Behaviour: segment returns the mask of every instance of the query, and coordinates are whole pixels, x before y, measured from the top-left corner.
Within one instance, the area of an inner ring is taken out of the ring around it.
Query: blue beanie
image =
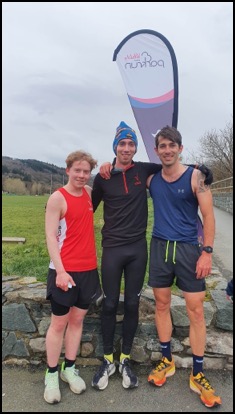
[[[136,149],[137,151],[138,143],[137,137],[135,131],[128,126],[125,122],[121,121],[119,126],[118,126],[116,130],[116,134],[113,143],[113,148],[115,155],[116,153],[116,149],[118,144],[120,140],[126,139],[130,139],[135,143]]]

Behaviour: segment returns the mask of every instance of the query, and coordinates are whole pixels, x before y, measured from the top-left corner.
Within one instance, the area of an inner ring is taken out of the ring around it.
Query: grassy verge
[[[45,208],[48,196],[24,196],[2,195],[2,236],[7,237],[25,237],[26,241],[23,245],[18,244],[2,243],[2,275],[32,276],[36,277],[38,281],[46,281],[49,261],[45,238],[44,224]],[[101,231],[103,224],[103,207],[101,203],[94,215],[95,230],[98,259],[98,266],[100,270],[101,255],[102,251],[101,244]],[[149,198],[149,222],[147,232],[147,236],[148,242],[150,242],[153,219],[152,201]],[[148,266],[145,278],[145,283],[147,283],[148,271]]]

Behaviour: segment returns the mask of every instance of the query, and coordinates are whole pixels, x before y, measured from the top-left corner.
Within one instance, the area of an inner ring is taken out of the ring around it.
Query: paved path
[[[232,278],[233,272],[233,215],[214,207],[215,216],[216,224],[216,231],[214,247],[215,258],[215,262],[221,270],[223,275],[228,279]]]
[[[70,390],[67,384],[61,381],[60,387],[62,396],[62,400],[59,404],[53,405],[48,404],[43,400],[44,386],[44,371],[41,369],[31,370],[15,368],[4,368],[2,374],[3,385],[2,412],[153,412],[207,412],[211,411],[202,404],[198,395],[192,392],[189,388],[189,369],[178,369],[173,377],[167,379],[166,384],[161,388],[150,385],[147,381],[147,375],[150,369],[139,365],[134,368],[139,377],[139,387],[132,390],[125,390],[122,386],[122,380],[120,374],[117,372],[110,378],[108,386],[104,391],[97,391],[92,388],[90,384],[96,368],[92,367],[81,368],[80,373],[87,385],[87,389],[84,394],[79,395],[73,394]],[[223,371],[207,370],[207,376],[215,388],[217,392],[222,398],[222,406],[213,408],[213,413],[218,412],[233,412],[233,379],[231,371]]]

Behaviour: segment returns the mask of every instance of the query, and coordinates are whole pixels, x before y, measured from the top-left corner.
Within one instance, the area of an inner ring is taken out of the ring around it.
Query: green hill
[[[3,156],[2,159],[2,191],[4,192],[18,194],[27,194],[34,195],[49,194],[56,190],[59,187],[63,186],[67,181],[67,176],[64,168],[51,164],[33,159],[20,159]],[[91,177],[89,184],[92,185],[94,177]]]

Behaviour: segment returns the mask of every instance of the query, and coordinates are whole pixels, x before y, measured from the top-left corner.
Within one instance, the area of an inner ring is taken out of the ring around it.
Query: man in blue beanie
[[[136,147],[136,151],[135,152],[137,151],[138,143],[137,137],[135,131],[129,127],[123,120],[117,128],[115,137],[113,143],[113,149],[116,156],[117,154],[117,146],[121,140],[126,139],[124,138],[130,139],[134,142]]]
[[[119,372],[122,376],[122,384],[125,389],[138,387],[138,378],[132,370],[130,362],[130,354],[138,323],[139,302],[147,265],[147,248],[146,233],[148,213],[146,183],[149,176],[158,172],[162,169],[161,164],[132,161],[138,146],[137,136],[134,130],[122,121],[117,128],[113,143],[113,149],[116,156],[112,165],[108,164],[105,175],[98,173],[94,179],[92,195],[93,208],[95,212],[102,199],[104,203],[104,225],[102,229],[102,259],[101,264],[102,284],[104,295],[101,317],[101,323],[104,353],[103,362],[92,379],[92,386],[98,390],[103,390],[107,387],[109,378],[116,370],[114,359],[114,340],[116,321],[116,314],[119,302],[122,273],[125,281],[124,296],[124,316],[122,326],[122,341],[119,368]],[[112,167],[111,177],[109,173],[110,169],[109,165]]]

